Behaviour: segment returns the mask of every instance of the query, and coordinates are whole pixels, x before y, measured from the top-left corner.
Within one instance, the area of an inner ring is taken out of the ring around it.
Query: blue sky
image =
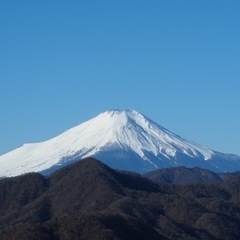
[[[0,87],[0,155],[27,142],[36,142],[46,140],[57,135],[65,130],[91,118],[103,111],[114,108],[123,109],[136,109],[163,126],[183,137],[222,152],[230,152],[240,155],[240,93],[240,1],[204,0],[200,1],[186,0],[116,1],[112,0],[100,1],[96,0],[80,1],[43,0],[39,1],[4,1],[0,2]]]

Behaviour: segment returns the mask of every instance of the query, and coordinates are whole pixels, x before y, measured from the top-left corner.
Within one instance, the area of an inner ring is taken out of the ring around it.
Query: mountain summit
[[[215,171],[233,171],[240,170],[240,156],[219,153],[205,147],[186,140],[162,127],[135,110],[113,110],[104,112],[93,118],[67,131],[56,137],[44,142],[39,143],[25,144],[21,147],[1,156],[0,157],[0,177],[14,176],[30,172],[40,172],[44,174],[48,174],[55,171],[60,168],[78,160],[91,156],[95,157],[113,168],[128,170],[142,173],[161,168],[180,166],[205,168]]]

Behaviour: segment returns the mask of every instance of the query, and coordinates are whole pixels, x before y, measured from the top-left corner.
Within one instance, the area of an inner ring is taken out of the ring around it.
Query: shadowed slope
[[[46,179],[38,174],[29,174],[19,177],[1,180],[0,185],[1,200],[0,209],[1,216],[0,229],[1,240],[30,239],[38,240],[49,239],[58,240],[87,239],[91,240],[112,239],[123,240],[138,239],[182,239],[186,240],[209,239],[217,240],[240,239],[239,175],[217,185],[209,184],[182,186],[156,184],[137,174],[133,173],[116,171],[96,160],[89,158],[61,169]]]

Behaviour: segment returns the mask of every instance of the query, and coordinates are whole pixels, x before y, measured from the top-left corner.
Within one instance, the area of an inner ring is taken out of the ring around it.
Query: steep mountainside
[[[202,146],[186,140],[155,123],[143,115],[133,110],[119,111],[121,110],[114,110],[101,113],[96,117],[75,127],[52,139],[41,143],[26,144],[19,148],[4,155],[0,156],[0,177],[20,175],[29,172],[40,172],[46,175],[60,168],[85,157],[94,156],[113,168],[119,169],[123,169],[142,173],[161,168],[181,166],[192,167],[199,167],[219,172],[224,171],[233,171],[240,170],[240,157],[235,155],[223,154],[214,151]]]
[[[240,192],[239,188],[240,178],[239,173],[220,184],[211,185],[207,184],[182,186],[156,184],[137,174],[115,171],[102,163],[93,159],[86,159],[61,169],[46,179],[39,174],[29,174],[13,178],[7,178],[0,181],[0,232],[1,240],[29,239],[40,240],[46,239],[57,240],[79,239],[88,240],[115,239],[119,240],[142,239],[174,239],[195,240],[199,239],[226,240],[240,239]]]

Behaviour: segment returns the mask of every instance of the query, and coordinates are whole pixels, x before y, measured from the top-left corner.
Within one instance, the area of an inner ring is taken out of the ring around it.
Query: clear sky
[[[183,137],[221,152],[240,154],[240,5],[240,0],[143,0],[102,0],[83,0],[79,1],[45,0],[38,1],[34,0],[0,0],[0,155],[26,143],[46,140],[109,109],[134,109],[144,114],[159,124]]]

